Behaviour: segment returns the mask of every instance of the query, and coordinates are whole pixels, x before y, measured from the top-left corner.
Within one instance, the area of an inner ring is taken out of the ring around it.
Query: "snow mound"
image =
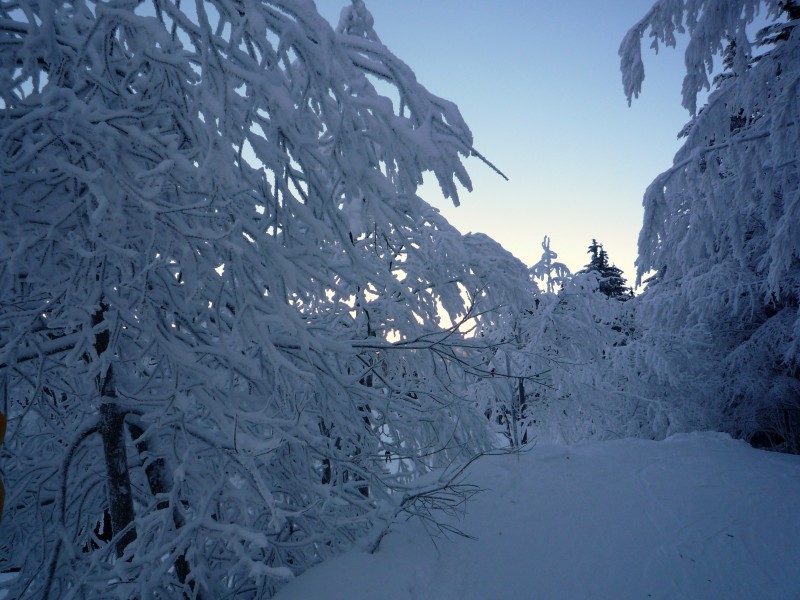
[[[287,585],[276,598],[280,600],[394,600],[593,599],[701,598],[705,599],[800,598],[800,458],[753,449],[720,433],[698,433],[674,436],[659,442],[632,439],[570,446],[539,445],[520,455],[484,456],[467,471],[465,481],[485,489],[467,505],[463,519],[452,524],[477,539],[431,537],[417,520],[398,525],[374,555],[354,551],[315,567]]]

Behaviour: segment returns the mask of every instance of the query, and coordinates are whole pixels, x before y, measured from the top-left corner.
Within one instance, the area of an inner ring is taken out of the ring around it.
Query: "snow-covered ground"
[[[661,442],[627,440],[569,446],[538,445],[525,454],[483,457],[468,470],[465,480],[486,489],[468,504],[465,517],[456,526],[478,539],[430,539],[418,521],[401,523],[383,541],[377,554],[353,552],[321,564],[292,582],[276,597],[280,600],[393,600],[666,599],[783,600],[800,599],[800,457],[755,450],[720,433],[678,435]]]

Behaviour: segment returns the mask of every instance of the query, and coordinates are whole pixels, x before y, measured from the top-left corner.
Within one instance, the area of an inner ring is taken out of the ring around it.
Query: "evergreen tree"
[[[594,238],[587,251],[591,256],[591,261],[578,273],[593,273],[597,276],[599,284],[599,290],[607,296],[613,298],[620,300],[627,300],[631,295],[631,289],[625,286],[626,280],[622,275],[623,271],[614,265],[609,263],[608,255],[601,244]]]
[[[689,31],[682,103],[694,116],[672,167],[655,179],[646,192],[644,223],[639,239],[638,278],[651,271],[659,272],[658,284],[648,287],[640,307],[651,317],[646,335],[651,344],[642,362],[675,390],[670,396],[681,401],[683,414],[706,412],[704,427],[722,429],[754,442],[800,453],[800,160],[800,97],[796,88],[800,73],[800,37],[796,26],[800,11],[796,1],[762,0],[700,0],[692,3],[660,0],[628,34],[620,49],[625,90],[629,101],[639,93],[644,76],[640,43],[647,33],[656,49],[659,43],[674,45],[676,33]],[[697,93],[709,88],[715,55],[722,55],[724,72],[701,111],[697,112]],[[748,29],[760,11],[774,22],[749,41]],[[757,57],[750,49],[761,48]]]

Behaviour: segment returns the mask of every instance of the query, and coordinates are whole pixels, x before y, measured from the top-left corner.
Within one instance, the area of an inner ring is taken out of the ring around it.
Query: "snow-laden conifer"
[[[711,414],[707,427],[722,427],[750,439],[766,441],[797,452],[800,448],[800,246],[800,27],[800,8],[794,0],[662,0],[628,33],[620,49],[625,90],[629,100],[639,94],[644,76],[640,46],[646,33],[654,46],[675,44],[675,34],[689,32],[682,103],[694,116],[682,133],[686,139],[671,168],[655,178],[644,196],[644,223],[639,239],[638,278],[653,270],[660,274],[643,301],[652,318],[653,364],[666,360],[658,369],[673,372],[683,383],[675,389],[686,404],[702,404]],[[681,355],[680,344],[707,350],[689,363],[693,378],[667,357]],[[713,66],[721,60],[726,71],[711,89]],[[704,89],[711,91],[706,104],[698,112],[696,97]],[[757,18],[773,23],[760,32],[754,23]]]

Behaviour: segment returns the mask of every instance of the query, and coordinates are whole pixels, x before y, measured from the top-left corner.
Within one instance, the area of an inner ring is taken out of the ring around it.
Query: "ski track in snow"
[[[478,540],[433,538],[416,521],[398,524],[375,555],[353,552],[321,564],[289,584],[276,598],[280,600],[380,600],[622,599],[800,599],[800,457],[755,450],[722,434],[699,433],[674,436],[662,442],[625,440],[564,446],[540,445],[521,455],[484,456],[469,471],[464,480],[486,490],[469,502],[465,519],[451,523]]]

